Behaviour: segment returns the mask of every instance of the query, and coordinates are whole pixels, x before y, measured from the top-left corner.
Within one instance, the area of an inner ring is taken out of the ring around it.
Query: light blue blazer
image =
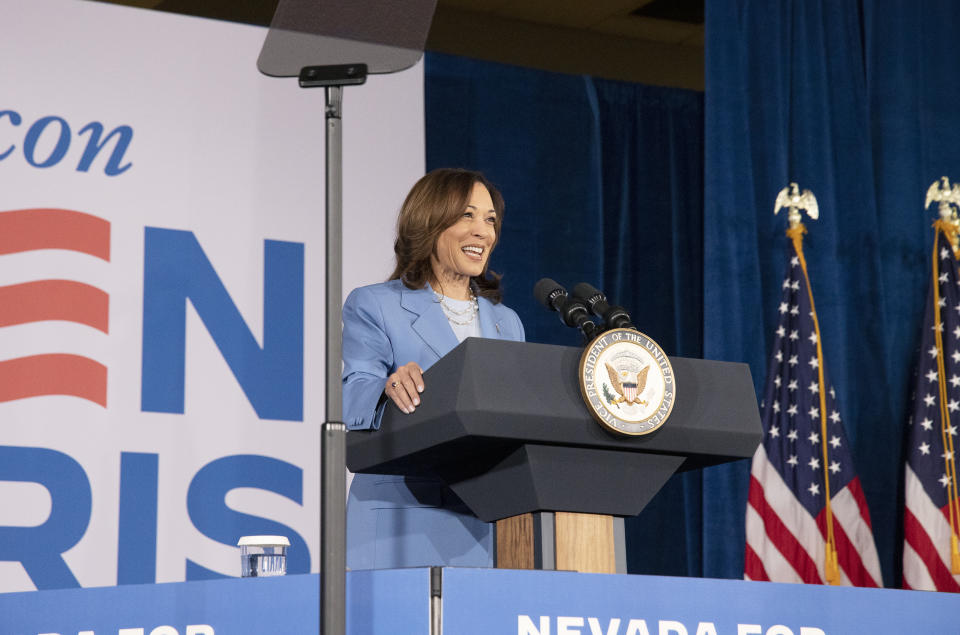
[[[347,513],[347,566],[351,569],[389,568],[438,565],[488,567],[493,565],[491,525],[475,518],[452,491],[437,480],[427,478],[356,474],[351,485]],[[381,400],[386,378],[400,366],[414,360],[425,371],[459,343],[429,285],[419,290],[410,290],[398,280],[357,288],[348,296],[343,309],[343,382],[344,420],[349,430],[378,429],[385,405]],[[524,341],[523,326],[515,312],[507,307],[479,297],[479,318],[482,337]],[[430,387],[427,383],[422,399],[430,399]]]

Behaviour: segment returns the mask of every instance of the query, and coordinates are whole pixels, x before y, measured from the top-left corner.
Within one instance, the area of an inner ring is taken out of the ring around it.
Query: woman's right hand
[[[422,370],[416,362],[411,362],[399,367],[394,373],[387,377],[384,392],[406,415],[412,413],[416,406],[420,405],[420,399],[419,395],[424,389]]]

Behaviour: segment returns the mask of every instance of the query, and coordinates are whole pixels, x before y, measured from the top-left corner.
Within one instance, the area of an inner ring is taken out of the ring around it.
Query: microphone
[[[554,280],[548,278],[544,278],[537,282],[534,288],[534,297],[549,310],[558,312],[561,320],[567,326],[578,328],[587,341],[594,339],[599,333],[599,329],[590,316],[589,310],[581,299],[569,296],[565,288]]]
[[[573,295],[581,300],[593,314],[603,319],[607,329],[623,328],[637,330],[631,322],[630,316],[623,307],[608,304],[605,294],[588,283],[582,282],[576,285],[573,290]]]
[[[568,295],[566,289],[561,285],[555,281],[549,278],[542,278],[535,284],[533,292],[535,299],[549,310],[558,312],[563,301]]]

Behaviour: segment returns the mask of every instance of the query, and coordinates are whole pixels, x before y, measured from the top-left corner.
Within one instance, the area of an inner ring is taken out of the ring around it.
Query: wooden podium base
[[[541,512],[522,514],[497,521],[496,532],[496,568],[573,570],[580,572],[603,573],[618,573],[617,543],[615,539],[615,522],[613,516],[566,512]]]

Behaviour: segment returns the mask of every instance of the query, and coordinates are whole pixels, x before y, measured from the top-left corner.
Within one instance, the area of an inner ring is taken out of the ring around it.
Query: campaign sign
[[[319,570],[319,432],[324,414],[324,91],[300,89],[295,79],[265,78],[255,66],[267,29],[99,3],[70,0],[0,0],[0,39],[7,54],[0,68],[0,443],[0,592],[193,580],[240,575],[237,540],[242,535],[283,535],[289,538],[288,572],[303,573]],[[344,289],[385,279],[392,269],[395,215],[408,189],[423,172],[422,66],[344,90]]]
[[[439,584],[429,568],[346,572],[346,631],[348,635],[448,634],[459,635],[749,635],[901,635],[905,633],[954,633],[960,600],[955,594],[726,580],[536,571],[442,568]],[[318,633],[319,591],[317,575],[294,575],[285,577],[212,581],[0,594],[0,635],[261,635],[265,633],[305,634]]]
[[[261,635],[279,633],[286,635],[314,635],[319,632],[319,577],[315,575],[292,575],[284,577],[240,579],[0,594],[0,635]],[[429,633],[429,569],[404,569],[400,570],[354,572],[347,575],[347,632],[371,635],[378,633]]]
[[[950,594],[911,591],[726,580],[535,571],[464,569],[443,569],[443,632],[462,634],[571,635],[845,635],[864,633],[875,635],[896,635],[906,633],[957,633],[956,621],[960,598]]]

